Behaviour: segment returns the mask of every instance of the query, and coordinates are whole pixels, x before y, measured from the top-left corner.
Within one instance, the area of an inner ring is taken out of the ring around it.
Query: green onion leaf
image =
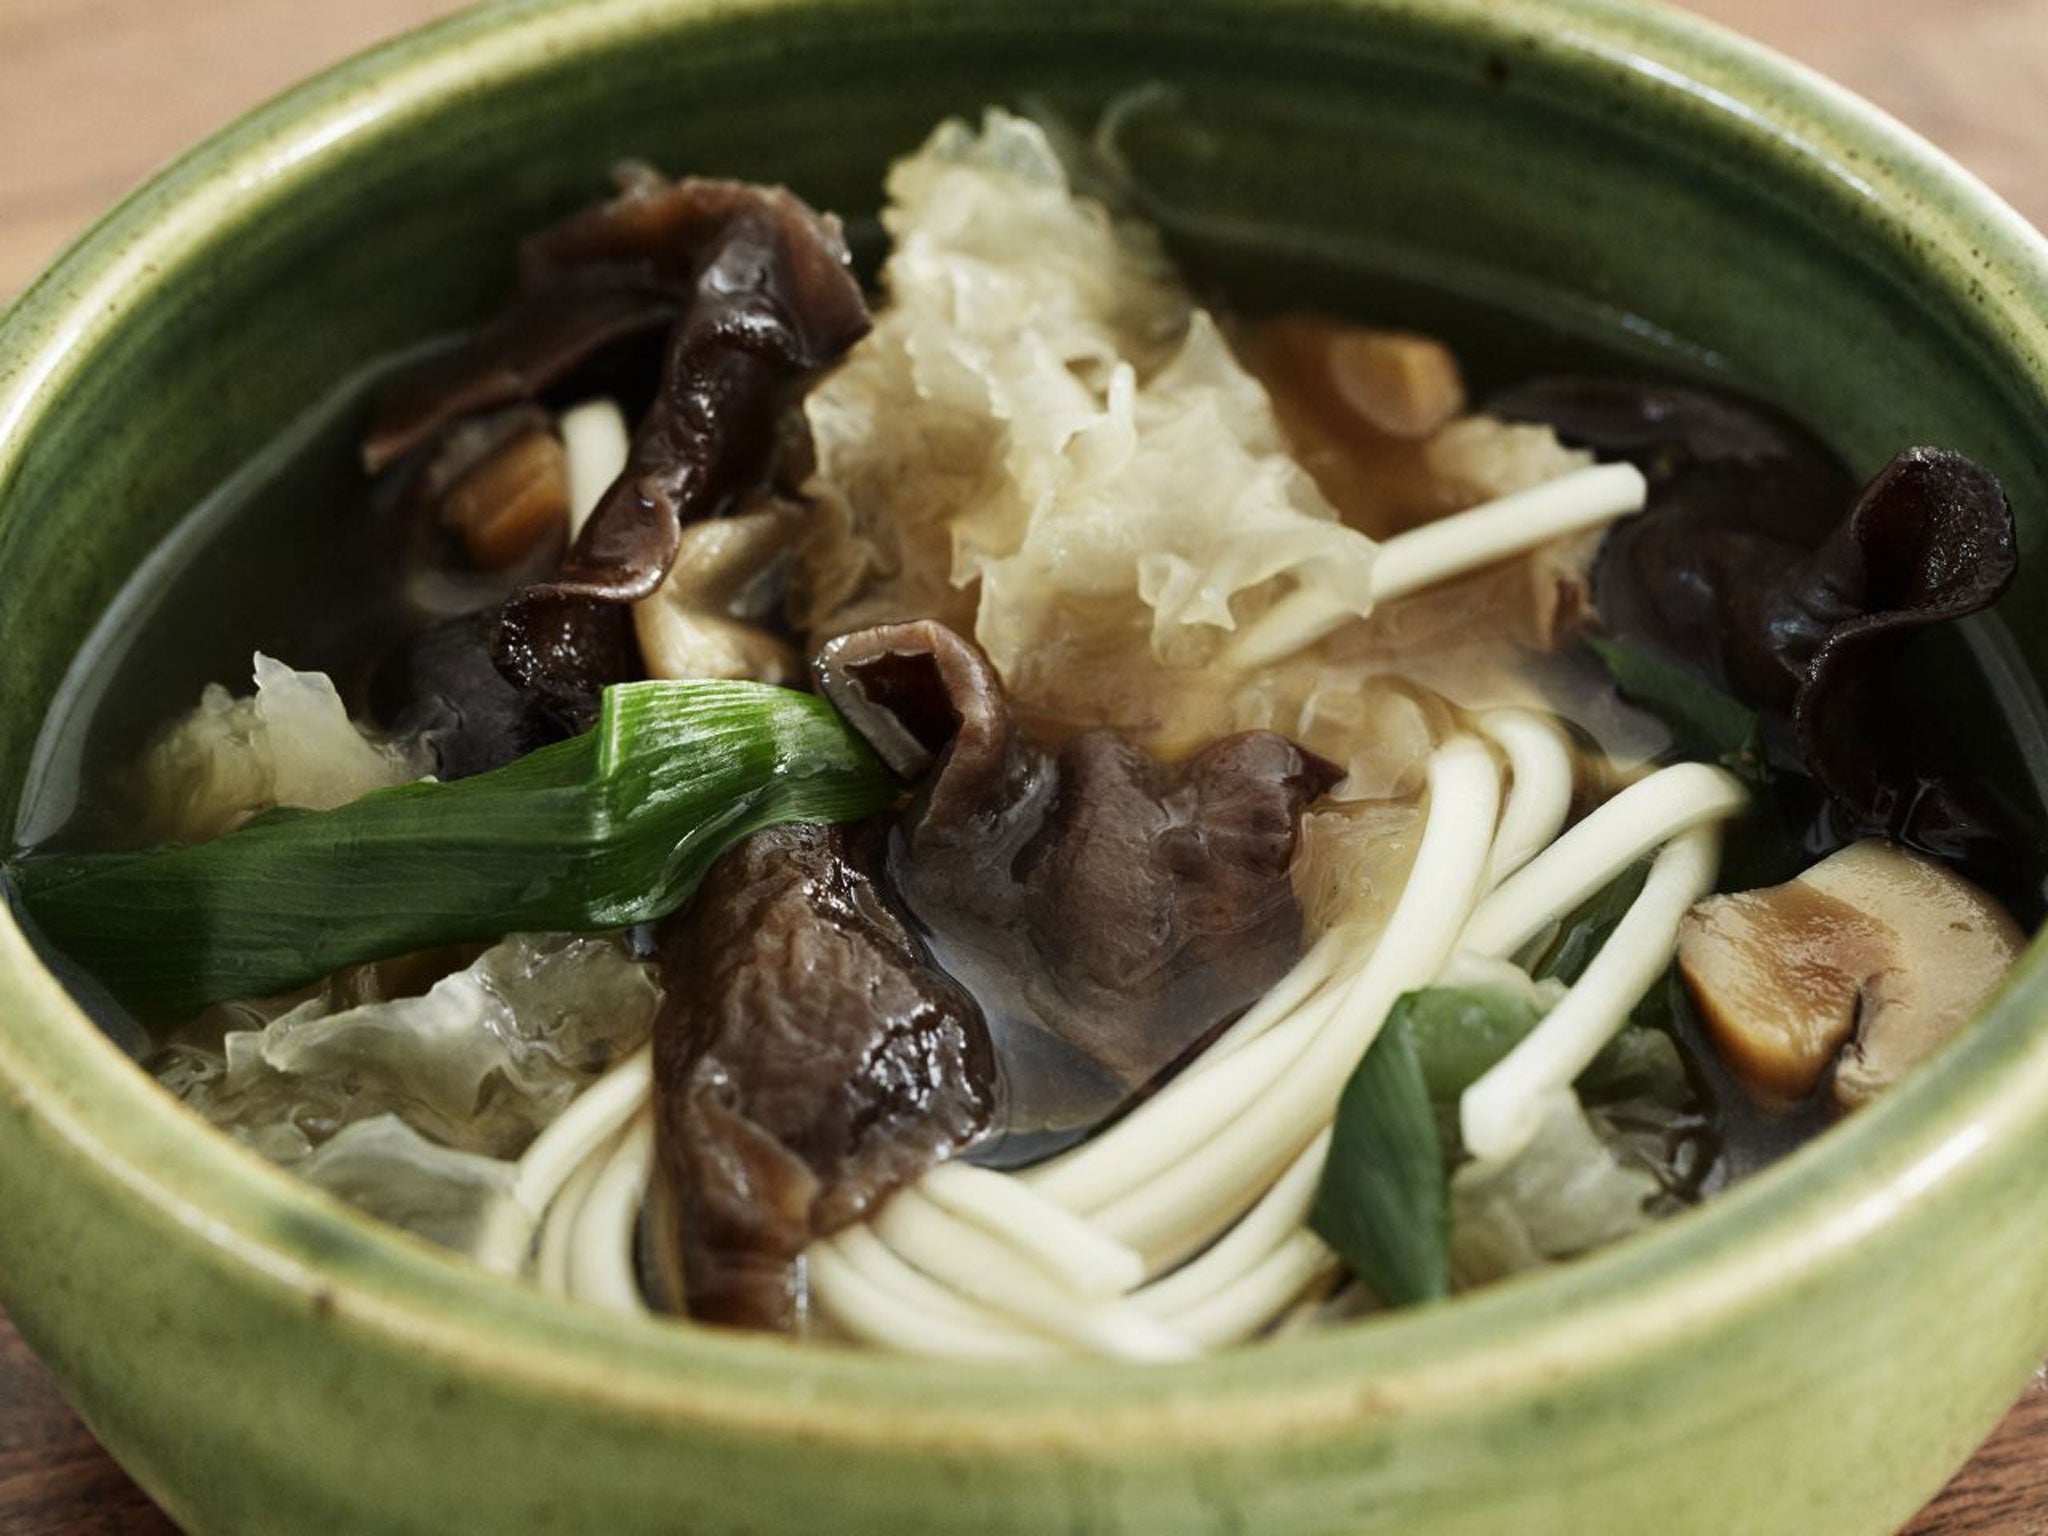
[[[133,854],[27,857],[8,869],[28,916],[46,941],[88,970],[125,1004],[146,1017],[178,1018],[223,998],[267,995],[306,984],[346,966],[443,944],[493,939],[507,932],[612,928],[659,918],[681,905],[718,854],[747,834],[779,823],[852,821],[886,807],[900,785],[826,702],[807,694],[748,682],[698,680],[631,683],[607,689],[596,728],[488,773],[446,784],[429,781],[382,789],[330,811],[275,810],[212,842]]]

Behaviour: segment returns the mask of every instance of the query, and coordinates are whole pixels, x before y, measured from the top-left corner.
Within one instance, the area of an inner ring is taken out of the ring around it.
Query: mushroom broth
[[[1236,314],[1193,297],[1229,254],[1191,248],[1178,268],[1142,220],[1079,196],[1038,128],[1001,112],[946,126],[891,171],[876,280],[861,292],[838,224],[782,191],[629,172],[620,195],[530,240],[511,302],[477,334],[354,383],[184,523],[109,610],[45,724],[10,872],[16,901],[79,993],[176,1094],[263,1154],[374,1213],[571,1297],[946,1356],[1167,1358],[1465,1287],[1594,1250],[1714,1192],[1865,1103],[1967,1026],[2040,914],[2039,705],[1987,608],[2015,566],[2010,510],[1986,471],[1943,449],[1908,448],[1867,486],[1789,419],[1546,325],[1260,251]],[[1341,292],[1430,316],[1443,338],[1328,318],[1303,306]]]

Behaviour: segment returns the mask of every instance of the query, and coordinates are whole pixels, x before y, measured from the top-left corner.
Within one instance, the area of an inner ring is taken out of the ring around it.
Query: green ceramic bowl
[[[0,919],[0,1297],[115,1456],[195,1533],[320,1533],[1159,1532],[1877,1536],[1897,1528],[1986,1433],[2048,1346],[2048,1232],[2037,1191],[2048,1152],[2048,963],[2038,945],[1971,1037],[1898,1094],[1726,1198],[1604,1256],[1423,1312],[1172,1368],[963,1369],[623,1320],[497,1281],[355,1216],[249,1156],[171,1102],[87,1023],[12,927]],[[1278,283],[1246,237],[1395,310],[1439,281],[1636,345],[1656,343],[1798,408],[1866,469],[1909,440],[1952,443],[1996,467],[2038,546],[2048,504],[2048,247],[1968,176],[1864,105],[1784,62],[1678,15],[1586,0],[536,0],[468,14],[325,75],[202,146],[91,231],[0,323],[0,812],[17,804],[36,724],[93,617],[176,517],[366,359],[481,314],[499,293],[514,236],[592,193],[613,158],[787,182],[828,207],[871,209],[883,166],[947,113],[1036,97],[1080,119],[1132,85],[1166,82],[1126,123],[1125,149],[1189,259]],[[2006,607],[2028,669],[2048,670],[2047,568],[2037,562]]]

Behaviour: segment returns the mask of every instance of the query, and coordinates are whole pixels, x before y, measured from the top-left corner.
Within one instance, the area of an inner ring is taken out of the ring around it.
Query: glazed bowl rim
[[[1363,1415],[1458,1416],[1555,1389],[1561,1378],[1684,1347],[1847,1261],[1860,1243],[2048,1121],[2048,1048],[2029,1038],[2030,1015],[2048,987],[2048,945],[2037,939],[1977,1028],[1906,1087],[1780,1165],[1698,1210],[1590,1259],[1407,1315],[1167,1367],[1077,1361],[1034,1370],[936,1363],[647,1323],[544,1297],[360,1217],[244,1150],[159,1091],[79,1010],[8,919],[0,926],[0,1096],[33,1115],[128,1203],[171,1225],[240,1284],[282,1289],[374,1347],[433,1352],[471,1380],[534,1396],[563,1390],[632,1417],[840,1443],[943,1446],[997,1456],[1054,1447],[1102,1455],[1335,1431]],[[461,13],[317,76],[214,135],[127,198],[76,243],[0,317],[0,490],[69,379],[132,307],[176,283],[226,230],[312,185],[330,158],[431,116],[458,93],[705,17],[856,8],[871,0],[521,0]],[[1367,14],[1462,31],[1492,46],[1541,46],[1568,65],[1628,71],[1667,117],[1706,120],[1912,248],[1932,279],[1963,293],[2033,388],[2048,375],[2048,244],[1972,176],[1871,106],[1797,65],[1694,17],[1602,0],[1206,0],[1189,13],[1258,12],[1264,20]]]

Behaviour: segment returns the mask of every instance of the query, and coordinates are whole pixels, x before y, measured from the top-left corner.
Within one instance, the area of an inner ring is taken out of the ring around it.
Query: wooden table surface
[[[20,287],[73,233],[165,158],[297,78],[385,36],[457,8],[451,0],[0,0],[0,301]],[[1693,8],[1781,48],[1870,97],[1950,150],[2038,224],[2048,216],[2048,0],[1697,0]],[[0,1315],[0,1531],[7,1536],[159,1536],[174,1530],[96,1446]],[[1994,1439],[1910,1529],[1911,1536],[2048,1536],[2048,1391],[2038,1378]]]

